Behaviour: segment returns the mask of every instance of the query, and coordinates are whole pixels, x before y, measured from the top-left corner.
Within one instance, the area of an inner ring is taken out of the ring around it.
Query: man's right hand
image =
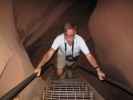
[[[34,73],[36,73],[38,77],[40,76],[41,72],[41,68],[36,68],[34,71]]]

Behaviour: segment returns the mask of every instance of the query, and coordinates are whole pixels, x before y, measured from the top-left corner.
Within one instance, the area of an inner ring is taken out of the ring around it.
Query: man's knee
[[[57,68],[57,75],[59,75],[59,76],[63,74],[64,70],[63,68]]]

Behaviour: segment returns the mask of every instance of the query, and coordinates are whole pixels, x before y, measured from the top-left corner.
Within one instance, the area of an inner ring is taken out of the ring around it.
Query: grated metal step
[[[45,89],[44,87],[43,93],[43,97],[42,95],[43,100],[94,100],[94,96],[93,92],[90,88],[87,81],[80,80],[76,79],[65,79],[63,80],[58,80],[50,81],[47,87]]]

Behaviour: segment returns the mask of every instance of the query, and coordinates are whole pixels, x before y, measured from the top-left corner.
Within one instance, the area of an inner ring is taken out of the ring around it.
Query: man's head
[[[67,22],[64,27],[65,33],[67,36],[75,36],[73,35],[77,32],[77,28],[75,24]]]

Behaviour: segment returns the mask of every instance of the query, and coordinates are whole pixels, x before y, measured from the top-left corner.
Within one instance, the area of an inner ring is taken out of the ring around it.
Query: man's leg
[[[75,72],[77,71],[78,65],[76,61],[71,62],[67,61],[66,60],[67,69],[66,73],[67,73],[68,78],[74,78],[75,76]]]
[[[68,78],[72,78],[72,67],[74,63],[75,62],[66,61],[67,66],[67,70],[66,73]]]
[[[65,56],[63,55],[61,55],[57,53],[57,74],[61,79],[64,78],[64,74],[65,60]]]

